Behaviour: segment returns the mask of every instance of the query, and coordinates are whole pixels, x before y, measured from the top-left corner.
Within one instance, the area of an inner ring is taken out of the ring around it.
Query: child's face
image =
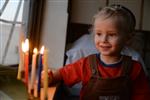
[[[101,54],[101,55],[106,56],[115,56],[120,55],[121,49],[122,49],[124,44],[125,44],[125,36],[121,33],[120,33],[112,19],[108,18],[110,19],[101,19],[99,18],[95,20],[94,25],[94,39],[96,47]]]

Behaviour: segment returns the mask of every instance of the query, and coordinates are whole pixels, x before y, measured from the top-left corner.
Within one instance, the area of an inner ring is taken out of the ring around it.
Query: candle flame
[[[42,46],[40,50],[40,54],[43,54],[44,52],[44,46]]]
[[[34,54],[37,54],[38,52],[37,48],[34,48],[33,51]]]
[[[24,45],[25,52],[29,51],[29,41],[30,40],[26,39]]]
[[[25,52],[25,44],[26,43],[22,42],[22,51]]]

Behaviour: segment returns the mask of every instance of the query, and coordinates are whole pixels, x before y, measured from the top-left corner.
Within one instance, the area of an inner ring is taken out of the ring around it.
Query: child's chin
[[[106,56],[110,56],[111,54],[107,52],[103,52],[102,54],[101,52],[101,55]]]

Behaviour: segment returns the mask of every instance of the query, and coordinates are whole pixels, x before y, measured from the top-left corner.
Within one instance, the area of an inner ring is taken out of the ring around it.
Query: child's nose
[[[101,39],[101,42],[106,42],[107,40],[107,35],[103,35]]]

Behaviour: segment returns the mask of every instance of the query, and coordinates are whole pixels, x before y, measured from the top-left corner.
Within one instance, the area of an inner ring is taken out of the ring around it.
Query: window
[[[23,12],[25,12],[24,9],[24,5],[27,0],[1,0],[0,3],[0,64],[5,65],[13,65],[18,64],[19,60],[19,53],[18,49],[19,43],[19,36],[23,27],[25,23],[23,20]]]

